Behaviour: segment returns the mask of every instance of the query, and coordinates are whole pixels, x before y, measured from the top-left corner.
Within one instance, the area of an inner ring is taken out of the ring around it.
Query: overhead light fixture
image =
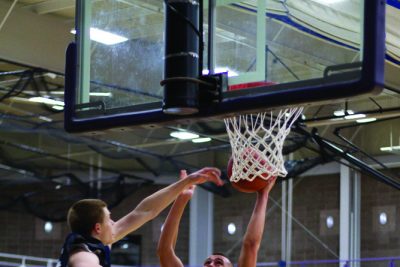
[[[93,96],[106,97],[112,97],[112,93],[110,92],[93,92],[89,93],[89,96]]]
[[[128,38],[109,32],[96,28],[91,27],[90,30],[90,39],[97,42],[107,45],[112,45],[124,42],[128,40]],[[76,34],[76,30],[72,28],[71,32],[72,34]]]
[[[52,79],[56,79],[57,78],[57,74],[51,72],[47,72],[46,74],[45,72],[45,76],[46,76]]]
[[[33,97],[29,98],[29,101],[34,102],[41,103],[45,104],[52,105],[64,106],[64,102],[45,97]]]
[[[373,117],[369,118],[359,119],[355,121],[358,123],[366,123],[376,121],[377,119]]]
[[[342,110],[337,110],[333,112],[334,116],[341,117],[341,116],[350,115],[354,114],[354,111],[352,110],[346,110],[340,109]]]
[[[110,92],[91,92],[90,91],[89,96],[96,96],[107,97],[111,97],[114,95]],[[51,94],[58,95],[64,95],[64,91],[52,91]]]
[[[44,121],[48,122],[52,122],[53,120],[51,118],[44,116],[39,116],[38,118]]]
[[[222,73],[226,72],[228,73],[228,77],[234,77],[239,75],[238,73],[232,70],[227,67],[217,67],[214,69],[214,73]],[[209,70],[207,69],[203,69],[202,72],[203,75],[205,75],[209,74]]]
[[[308,127],[317,127],[329,125],[344,124],[354,122],[363,123],[368,122],[374,120],[379,120],[398,117],[400,116],[400,108],[396,107],[396,108],[381,109],[374,111],[361,111],[357,114],[352,114],[345,116],[326,117],[319,119],[318,118],[305,120],[302,122]],[[348,109],[348,113],[352,113],[349,111]]]
[[[347,120],[351,120],[364,118],[367,116],[364,114],[360,114],[362,113],[358,114],[346,115],[344,118]]]
[[[176,138],[183,140],[187,140],[199,138],[199,136],[200,135],[185,131],[175,131],[170,133],[170,136]]]
[[[380,150],[382,151],[389,152],[396,151],[400,151],[400,146],[391,146],[387,147],[381,147]]]
[[[212,139],[209,137],[202,137],[204,138],[200,138],[192,139],[193,144],[194,143],[199,143],[210,142]]]
[[[328,4],[326,5],[332,4],[334,4],[345,1],[343,0],[315,0],[313,1],[318,2],[322,4]]]
[[[55,110],[61,111],[65,109],[64,108],[63,106],[53,105],[51,108]]]

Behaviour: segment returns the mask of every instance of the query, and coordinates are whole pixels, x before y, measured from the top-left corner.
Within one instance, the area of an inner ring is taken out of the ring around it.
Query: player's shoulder
[[[71,267],[101,267],[100,264],[99,259],[96,254],[90,251],[86,251],[82,250],[81,251],[77,251],[70,255],[69,260],[68,266]]]

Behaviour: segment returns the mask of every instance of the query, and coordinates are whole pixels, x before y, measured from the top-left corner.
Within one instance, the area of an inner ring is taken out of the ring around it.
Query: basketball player
[[[270,178],[267,186],[263,189],[257,192],[257,197],[253,212],[243,239],[241,250],[239,258],[238,267],[255,267],[257,262],[257,256],[263,234],[265,221],[266,211],[269,193],[274,186],[276,178]],[[180,259],[177,257],[174,251],[178,233],[179,224],[185,207],[191,198],[195,188],[193,186],[184,191],[178,196],[170,210],[162,230],[157,249],[161,267],[182,267],[184,266]],[[214,253],[205,260],[203,266],[206,267],[233,267],[232,263],[225,255],[218,253]],[[181,171],[180,177],[183,178],[186,176],[186,171]]]
[[[115,222],[111,219],[111,214],[104,202],[98,199],[86,199],[76,202],[70,209],[68,213],[68,223],[72,232],[66,239],[59,262],[57,266],[66,267],[97,267],[101,266],[106,267],[110,267],[110,253],[109,246],[124,237],[155,217],[174,200],[183,191],[194,185],[212,181],[218,185],[224,184],[220,178],[220,171],[215,168],[204,168],[195,172],[167,187],[158,191],[141,201],[135,209],[119,220]]]

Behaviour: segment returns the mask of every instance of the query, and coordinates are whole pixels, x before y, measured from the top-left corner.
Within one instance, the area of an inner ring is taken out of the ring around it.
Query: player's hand
[[[257,193],[264,195],[268,195],[271,190],[275,184],[277,177],[272,177],[267,180],[268,184],[262,189]]]
[[[221,173],[221,172],[218,168],[210,167],[206,167],[204,168],[199,170],[193,173],[192,173],[186,177],[191,185],[201,184],[207,182],[212,182],[219,186],[221,186],[224,184],[220,177]]]

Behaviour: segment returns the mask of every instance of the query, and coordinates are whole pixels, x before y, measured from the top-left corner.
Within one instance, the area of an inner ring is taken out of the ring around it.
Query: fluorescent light
[[[354,112],[353,110],[346,110],[346,111],[342,109],[340,110],[338,110],[334,111],[334,115],[338,117],[347,115],[351,115],[355,113]]]
[[[313,0],[322,4],[326,4],[330,5],[328,4],[333,4],[345,1],[343,0]]]
[[[97,96],[108,97],[112,97],[112,93],[110,92],[92,92],[88,94],[91,96]]]
[[[64,102],[52,99],[45,97],[31,97],[33,98],[29,98],[29,101],[40,103],[42,103],[52,105],[64,106]]]
[[[62,110],[65,108],[62,106],[55,105],[51,107],[52,109],[61,111]]]
[[[186,140],[199,138],[199,135],[192,133],[184,131],[174,131],[176,132],[171,132],[170,135],[171,136],[175,138],[181,139],[182,140]]]
[[[212,139],[208,137],[202,137],[204,138],[200,138],[192,139],[193,144],[194,143],[199,143],[210,142]]]
[[[400,152],[400,146],[391,146],[387,147],[381,147],[380,150],[383,151],[388,151],[391,152],[389,151],[399,150]]]
[[[362,119],[356,120],[357,123],[365,123],[372,122],[378,120],[375,118],[366,118]]]
[[[355,119],[365,118],[367,116],[364,114],[354,114],[352,115],[348,115],[344,117],[346,120],[350,120]]]
[[[51,122],[54,121],[52,119],[45,116],[39,116],[39,120],[40,119],[44,121]]]
[[[343,121],[343,118],[333,118],[331,119],[329,120],[331,121]]]
[[[90,91],[89,96],[96,96],[111,97],[113,96],[111,92],[91,92]],[[51,94],[56,95],[64,95],[64,91],[52,91]]]
[[[228,77],[232,77],[240,75],[238,73],[232,70],[227,67],[216,67],[214,70],[215,73],[219,73],[228,72]],[[207,69],[203,69],[202,72],[203,75],[205,75],[209,74],[209,70]]]
[[[49,72],[48,72],[44,74],[46,75],[45,76],[49,77],[49,78],[53,79],[57,78],[57,74]]]
[[[128,38],[109,32],[99,29],[90,27],[90,39],[97,42],[102,43],[106,45],[112,45],[127,41],[129,39]],[[76,30],[72,28],[71,32],[72,34],[76,34]]]

